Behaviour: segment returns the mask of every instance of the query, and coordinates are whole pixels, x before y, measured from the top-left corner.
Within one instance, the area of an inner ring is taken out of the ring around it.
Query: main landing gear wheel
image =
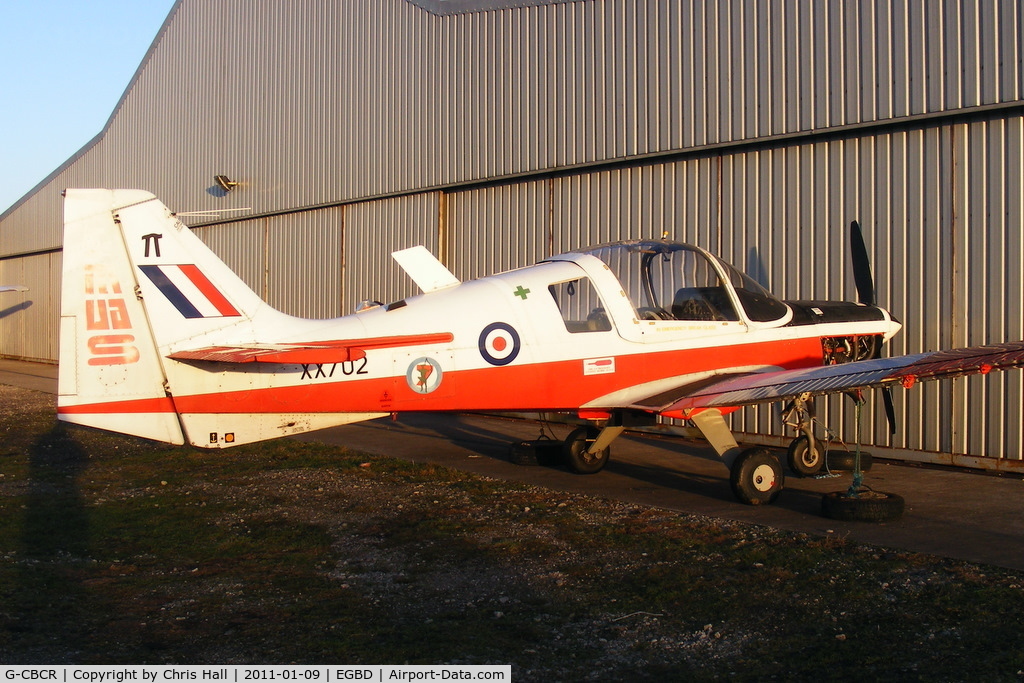
[[[810,448],[810,439],[805,435],[801,435],[792,441],[788,449],[787,458],[788,465],[793,472],[802,477],[808,477],[817,475],[825,463],[824,450],[820,442],[815,440],[814,448]]]
[[[730,484],[735,495],[742,503],[750,505],[770,504],[777,498],[784,485],[784,472],[777,458],[763,448],[751,448],[741,453],[733,464],[730,477]]]
[[[585,427],[580,427],[569,434],[565,441],[564,449],[566,462],[570,470],[578,474],[592,474],[601,471],[607,463],[610,456],[610,447],[605,448],[594,454],[587,452],[591,444],[596,440],[599,433],[596,429]]]

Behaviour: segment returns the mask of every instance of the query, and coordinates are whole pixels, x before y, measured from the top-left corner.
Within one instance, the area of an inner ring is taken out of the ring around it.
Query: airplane
[[[423,246],[401,250],[392,255],[423,293],[390,303],[369,302],[354,313],[333,319],[302,319],[272,309],[152,194],[142,190],[68,189],[66,193],[60,335],[58,419],[173,444],[223,448],[412,411],[565,413],[585,422],[564,440],[565,462],[574,473],[593,474],[606,467],[612,442],[628,427],[654,424],[659,416],[689,420],[708,440],[729,471],[732,490],[742,503],[771,504],[785,485],[781,461],[765,448],[739,448],[724,416],[744,405],[788,401],[799,435],[789,447],[789,465],[799,476],[817,473],[824,461],[821,443],[814,438],[809,408],[814,396],[902,384],[1024,366],[1024,342],[885,358],[880,350],[902,327],[890,313],[876,305],[862,236],[854,229],[855,272],[860,302],[782,301],[738,270],[699,247],[661,239],[623,241],[551,256],[534,265],[463,283]]]
[[[8,291],[24,292],[29,290],[28,286],[20,285],[0,285],[0,292],[10,292]]]

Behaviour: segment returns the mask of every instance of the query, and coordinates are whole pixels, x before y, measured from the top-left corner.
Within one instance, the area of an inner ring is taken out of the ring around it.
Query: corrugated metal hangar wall
[[[533,262],[553,252],[613,239],[668,235],[718,252],[787,298],[854,298],[844,227],[856,217],[867,229],[880,301],[907,325],[891,347],[893,355],[1024,337],[1024,204],[1024,11],[1019,0],[721,1],[600,0],[509,2],[494,0],[295,0],[277,2],[179,0],[102,133],[0,218],[0,281],[29,284],[26,295],[7,295],[0,313],[0,355],[55,361],[62,219],[60,193],[66,186],[147,188],[178,212],[215,211],[186,218],[196,231],[270,303],[290,313],[324,318],[347,313],[361,299],[393,300],[413,293],[413,286],[389,261],[390,250],[425,243],[462,279]],[[890,441],[882,420],[872,419],[870,437],[885,454],[999,468],[1022,466],[1024,385],[1020,371],[934,384],[896,393],[900,432]],[[783,432],[771,410],[751,408],[735,419],[738,430],[778,436]],[[822,416],[852,431],[852,412],[834,399]],[[242,182],[228,194],[213,185],[217,173]]]

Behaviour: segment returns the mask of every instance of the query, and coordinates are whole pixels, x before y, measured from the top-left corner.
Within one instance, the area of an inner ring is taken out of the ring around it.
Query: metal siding
[[[449,269],[463,281],[532,264],[551,255],[549,197],[549,182],[542,181],[451,194],[448,199],[447,230],[452,248]]]
[[[1024,118],[1019,117],[1005,122],[1005,134],[1000,162],[1005,173],[1001,193],[1000,217],[1004,223],[1003,230],[1006,252],[1003,287],[1008,296],[1003,305],[1002,318],[1004,339],[1024,339],[1024,199],[1024,139]],[[1004,393],[999,407],[1004,415],[1004,446],[998,457],[1024,460],[1024,377],[1019,373],[1009,373],[1001,379]]]
[[[665,235],[673,239],[717,246],[717,164],[707,159],[600,172],[554,180],[551,222],[553,243],[552,250],[557,253],[593,244],[625,239],[660,238]]]
[[[963,345],[1024,337],[1021,229],[1021,120],[973,124],[958,137],[947,127],[777,149],[723,157],[721,230],[728,239],[720,254],[767,284],[782,298],[855,298],[848,262],[847,225],[857,217],[866,229],[880,303],[892,309],[906,324],[904,332],[891,343],[890,354],[913,353],[956,345],[954,338],[963,334]],[[901,449],[982,454],[994,457],[1020,458],[1022,439],[1019,412],[1022,401],[1021,378],[1007,375],[924,385],[908,392],[896,391],[900,430],[891,445]],[[769,408],[745,410],[733,423],[743,432],[782,433]],[[823,417],[853,435],[853,412],[845,399],[828,400]],[[875,443],[888,444],[885,419],[874,407],[866,413],[866,435]],[[953,221],[949,199],[953,195],[970,198],[963,221]],[[950,282],[957,245],[963,250],[956,297]],[[955,156],[952,147],[958,140],[962,148]]]
[[[967,263],[965,309],[953,313],[964,317],[968,326],[968,343],[973,344],[1024,337],[1022,318],[1024,287],[1021,277],[1021,196],[1020,192],[1021,120],[1017,119],[971,124],[965,138],[967,183],[971,190],[964,225]],[[968,413],[966,451],[988,456],[1021,459],[1020,377],[965,378]]]
[[[0,355],[38,361],[53,361],[57,359],[59,317],[61,258],[60,253],[48,253],[0,261],[0,284],[20,284],[29,287],[28,292],[9,292],[0,294]]]
[[[273,307],[293,315],[309,318],[334,318],[351,311],[342,309],[342,248],[344,207],[276,217],[268,222],[268,291],[267,302]]]
[[[1022,22],[1022,7],[1019,0],[1001,0],[998,11],[999,17],[996,23],[998,32],[998,53],[1001,59],[999,74],[1000,99],[1004,101],[1020,99],[1022,94],[1022,76],[1024,61],[1021,42]]]
[[[748,270],[760,269],[781,296],[819,296],[817,271],[823,250],[845,263],[845,217],[807,211],[809,206],[838,206],[845,213],[844,194],[832,202],[831,187],[861,188],[865,209],[854,211],[868,227],[881,297],[906,320],[940,318],[935,344],[920,340],[921,326],[909,325],[895,352],[911,352],[945,345],[956,319],[969,324],[970,342],[978,343],[1021,330],[1021,301],[1005,292],[1020,292],[1020,233],[1006,226],[1020,226],[1021,119],[1007,123],[979,123],[972,126],[921,131],[734,155],[722,158],[721,188],[715,175],[720,165],[715,158],[578,176],[549,183],[554,204],[546,223],[549,182],[510,186],[449,197],[453,249],[465,260],[452,268],[470,268],[482,261],[482,251],[468,259],[475,249],[500,244],[524,245],[509,234],[540,244],[544,225],[576,226],[576,243],[559,246],[555,251],[591,241],[646,236],[664,226],[675,226],[676,236],[720,251]],[[964,399],[989,421],[972,413],[957,427],[965,432],[974,424],[966,452],[1019,458],[1019,421],[1012,418],[1020,400],[1020,381],[1004,390],[997,376],[972,389],[980,397]],[[961,194],[972,198],[963,223],[951,227],[972,232],[956,241],[967,248],[961,309],[951,317],[942,315],[955,301],[932,295],[944,289],[939,266],[927,267],[944,259],[925,254],[952,253],[950,246],[926,238],[951,216],[943,200],[956,183],[968,186]],[[430,237],[437,221],[437,194],[417,198],[373,203],[348,208],[367,241],[389,242],[383,252],[415,242],[389,233],[386,225],[405,224],[410,211],[420,223],[420,237]],[[198,231],[229,262],[232,251],[259,256],[262,220]],[[937,424],[927,416],[949,414],[940,395],[937,404],[902,408],[905,438],[895,446],[949,452],[949,446],[929,444],[918,423]],[[300,250],[322,244],[308,226],[290,226],[280,217],[279,238]],[[775,240],[757,224],[760,216],[769,216],[795,234],[810,234],[808,241]],[[784,188],[797,188],[797,198],[787,195],[779,207],[764,206],[780,194],[774,181],[781,169],[785,174]],[[770,433],[773,427],[768,411],[739,427]],[[487,226],[475,232],[476,248],[464,248],[457,235],[475,225]],[[723,206],[721,234],[729,236],[728,243],[716,249],[715,210]],[[518,266],[542,255],[535,247],[534,252],[493,266]],[[213,236],[233,234],[232,248],[218,248]],[[321,229],[330,222],[320,211],[305,215]],[[288,258],[282,258],[278,280],[291,278]],[[924,398],[934,385],[927,385],[903,396]],[[1004,406],[1005,420],[992,419],[990,406]],[[989,309],[1012,322],[995,327]],[[832,176],[828,182],[814,182],[826,167]],[[490,231],[502,216],[506,232]],[[773,281],[772,272],[785,273],[781,284]],[[907,281],[925,283],[913,291],[906,287]],[[954,167],[965,177],[958,182],[953,178]],[[991,216],[1000,224],[994,233]],[[850,415],[840,419],[849,428]],[[978,434],[978,425],[991,424]]]
[[[196,228],[192,231],[255,292],[266,301],[268,295],[267,230],[267,218]]]
[[[439,248],[438,221],[438,194],[430,193],[412,197],[368,202],[350,206],[345,208],[344,261],[342,312],[351,313],[359,302],[369,300],[389,303],[420,293],[414,282],[404,273],[391,257],[392,252],[406,248],[422,245],[436,255]]]
[[[263,297],[292,313],[320,317],[349,312],[360,299],[394,300],[417,292],[388,256],[395,249],[425,243],[463,278],[527,263],[549,253],[612,239],[669,235],[718,252],[786,297],[853,297],[845,226],[855,217],[866,227],[880,297],[907,325],[890,350],[899,353],[1024,337],[1022,118],[1015,112],[971,123],[924,122],[900,131],[868,131],[738,150],[713,146],[1021,100],[1024,82],[1020,0],[750,2],[591,0],[436,17],[402,0],[299,0],[289,3],[181,1],[100,137],[0,220],[0,257],[50,250],[61,245],[61,190],[66,187],[119,186],[149,188],[176,211],[233,209],[239,221],[196,230]],[[901,427],[893,447],[1019,459],[1024,445],[1020,416],[1024,393],[1020,372],[927,385],[896,394]],[[56,359],[56,302],[48,299],[1,320],[0,354]],[[40,278],[40,291],[59,292],[58,253],[0,260],[0,272]],[[770,409],[746,410],[735,419],[740,429],[781,432]],[[826,402],[825,413],[850,434],[853,411],[840,398]],[[712,146],[681,161],[630,158]],[[872,409],[868,423],[872,441],[888,444],[883,420]],[[244,183],[225,196],[210,186],[218,172]],[[524,178],[469,190],[457,185],[519,175]],[[621,161],[615,168],[567,170],[580,164]]]
[[[438,17],[402,0],[332,2],[253,3],[242,0],[208,3],[185,0],[176,7],[98,142],[72,163],[75,178],[55,178],[40,191],[45,207],[26,203],[14,213],[29,212],[28,222],[6,216],[0,246],[5,254],[59,245],[57,190],[72,184],[150,188],[178,210],[249,207],[251,214],[267,213],[605,160],[1017,100],[1022,84],[1021,10],[1014,0],[978,3],[971,0],[778,3],[593,0]],[[210,186],[217,172],[242,180],[243,187],[223,198]],[[32,235],[29,247],[10,234]],[[29,222],[46,227],[40,232],[23,229]]]
[[[0,224],[0,257],[59,248],[63,233],[63,189],[88,186],[93,178],[102,172],[104,145],[101,140],[90,152],[72,166],[55,173],[51,181],[34,194],[28,196],[23,204],[9,214]]]

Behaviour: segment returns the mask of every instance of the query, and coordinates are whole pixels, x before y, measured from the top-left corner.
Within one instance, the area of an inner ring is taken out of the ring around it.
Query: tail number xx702
[[[364,356],[364,358],[352,361],[344,361],[339,363],[321,364],[317,363],[301,364],[302,370],[301,380],[328,379],[333,378],[336,372],[340,372],[343,376],[362,375],[369,374],[367,369],[367,360]]]

